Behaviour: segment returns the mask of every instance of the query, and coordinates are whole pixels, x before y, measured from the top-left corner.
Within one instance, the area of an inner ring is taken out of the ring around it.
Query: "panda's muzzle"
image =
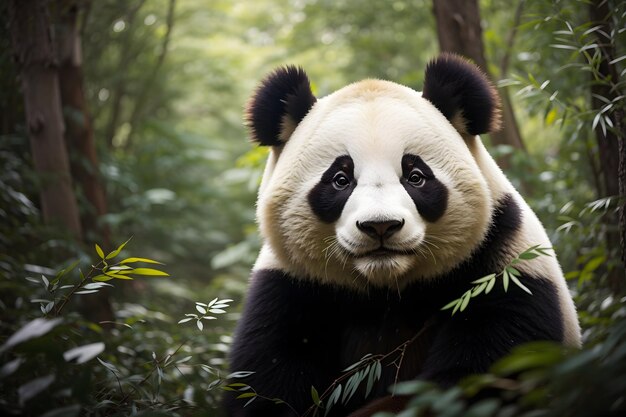
[[[374,221],[356,222],[356,227],[362,232],[376,240],[382,242],[390,237],[401,229],[405,225],[405,220],[403,219],[400,221],[396,220]]]

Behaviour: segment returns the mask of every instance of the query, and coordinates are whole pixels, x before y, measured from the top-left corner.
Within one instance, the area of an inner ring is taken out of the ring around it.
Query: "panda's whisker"
[[[428,251],[432,257],[435,264],[437,263],[437,262],[436,258],[434,254],[430,248],[428,243],[427,242],[424,246],[425,249],[428,250]]]

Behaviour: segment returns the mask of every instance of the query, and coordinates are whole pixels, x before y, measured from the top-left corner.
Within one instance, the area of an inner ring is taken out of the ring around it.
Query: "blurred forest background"
[[[523,348],[494,367],[493,371],[446,391],[418,382],[403,389],[419,395],[406,415],[543,416],[618,416],[626,411],[626,283],[624,273],[624,130],[626,47],[626,3],[618,0],[404,0],[375,2],[352,0],[56,0],[10,0],[0,2],[0,409],[3,415],[220,415],[216,407],[227,370],[226,355],[259,241],[254,219],[254,201],[267,150],[251,147],[242,122],[242,108],[257,82],[276,66],[289,63],[304,66],[319,97],[353,81],[368,77],[388,79],[421,90],[425,63],[442,50],[462,53],[483,68],[498,86],[503,99],[505,129],[485,139],[491,151],[545,224],[577,301],[586,347],[577,353],[546,344]]]

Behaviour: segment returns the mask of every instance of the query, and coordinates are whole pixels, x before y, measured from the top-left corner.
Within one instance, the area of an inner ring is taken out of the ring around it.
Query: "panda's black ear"
[[[500,126],[500,101],[495,88],[481,70],[476,66],[460,56],[449,53],[442,53],[439,57],[429,62],[426,68],[423,92],[423,97],[429,100],[453,125],[460,133],[474,135],[496,131]]]
[[[297,126],[306,115],[316,101],[311,89],[308,77],[302,68],[293,66],[285,66],[277,69],[271,73],[262,81],[249,101],[246,110],[245,118],[252,140],[262,145],[271,146],[280,146],[287,141]]]

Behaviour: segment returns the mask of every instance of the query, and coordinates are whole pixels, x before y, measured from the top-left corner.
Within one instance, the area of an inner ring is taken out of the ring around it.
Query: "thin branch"
[[[508,72],[510,61],[511,53],[512,53],[515,40],[520,24],[524,6],[525,4],[525,0],[520,0],[516,8],[516,9],[512,25],[507,37],[505,53],[501,60],[500,69],[500,79],[504,78]]]
[[[111,115],[105,131],[105,137],[108,143],[109,147],[112,147],[113,138],[117,129],[121,110],[122,101],[126,93],[128,78],[124,76],[120,76],[111,94]],[[121,51],[118,66],[118,74],[124,74],[127,67],[132,56],[133,43],[131,41],[133,23],[137,14],[144,4],[146,0],[139,0],[132,9],[129,10],[125,17],[127,24],[126,31],[121,42]]]
[[[128,144],[130,144],[132,135],[138,121],[144,113],[146,101],[149,93],[155,83],[158,73],[164,62],[167,54],[169,45],[171,38],[171,33],[174,25],[175,7],[176,0],[170,0],[166,20],[166,31],[164,35],[160,52],[150,74],[146,79],[135,103],[129,121],[129,123],[131,130],[128,137]]]
[[[335,388],[337,384],[356,373],[360,371],[370,364],[376,362],[381,362],[397,352],[400,352],[400,358],[404,357],[405,352],[409,345],[414,342],[427,330],[431,327],[432,322],[428,321],[421,330],[408,340],[404,342],[391,351],[386,354],[380,354],[371,356],[359,366],[335,379],[331,384],[320,396],[320,400],[325,399]],[[318,406],[314,404],[307,409],[303,415],[304,417],[315,411]],[[396,368],[396,374],[394,384],[398,382],[399,368],[403,360],[401,359]],[[395,363],[395,359],[392,363],[391,364]]]

